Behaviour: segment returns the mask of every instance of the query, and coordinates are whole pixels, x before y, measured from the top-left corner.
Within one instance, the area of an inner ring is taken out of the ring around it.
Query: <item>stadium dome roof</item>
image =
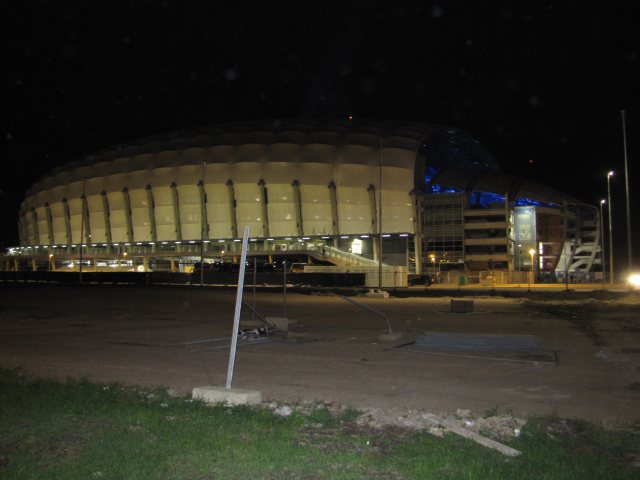
[[[129,172],[161,167],[199,164],[204,160],[208,163],[232,163],[246,161],[273,161],[333,163],[352,163],[376,166],[380,161],[380,146],[384,164],[414,170],[417,183],[424,183],[425,163],[439,171],[446,168],[460,168],[484,171],[499,171],[498,164],[477,141],[458,129],[425,123],[365,120],[351,121],[333,121],[288,119],[225,123],[163,133],[142,138],[110,148],[65,164],[43,176],[30,192],[38,191],[41,183],[47,187],[81,179],[86,176],[112,173],[109,168],[90,168],[102,164],[117,163],[118,172]]]

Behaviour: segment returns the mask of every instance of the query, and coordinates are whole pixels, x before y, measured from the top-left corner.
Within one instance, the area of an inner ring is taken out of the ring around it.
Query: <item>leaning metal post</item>
[[[383,313],[368,306],[360,303],[346,296],[338,295],[341,298],[373,314],[383,318],[386,324],[388,334],[393,334],[392,330],[391,325],[387,317]]]
[[[233,330],[231,340],[231,345],[226,383],[225,388],[230,389],[231,387],[236,354],[240,315],[242,304],[243,291],[248,241],[249,228],[245,226],[243,236],[241,260],[240,267],[234,317]]]

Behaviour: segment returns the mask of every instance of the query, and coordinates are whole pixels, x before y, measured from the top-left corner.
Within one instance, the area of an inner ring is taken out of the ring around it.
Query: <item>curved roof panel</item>
[[[521,198],[560,205],[564,202],[577,205],[587,205],[586,203],[549,187],[536,182],[509,175],[493,173],[479,173],[466,170],[445,170],[432,179],[431,184],[439,184],[465,191],[479,191],[492,193],[504,196],[508,195],[512,201]]]

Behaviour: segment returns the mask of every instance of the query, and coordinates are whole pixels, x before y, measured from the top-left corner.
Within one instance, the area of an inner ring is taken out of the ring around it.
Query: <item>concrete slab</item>
[[[474,311],[474,300],[469,300],[451,299],[451,313],[470,313]]]
[[[380,334],[377,339],[381,342],[393,342],[398,340],[402,337],[402,333],[400,332],[391,332],[393,333],[388,333]]]
[[[268,323],[276,328],[281,331],[288,331],[290,322],[290,319],[287,317],[271,317],[269,316],[264,318]]]
[[[365,297],[370,298],[389,298],[389,293],[386,291],[378,289],[370,289],[366,294],[365,292]]]
[[[200,387],[195,387],[192,392],[192,398],[202,400],[207,403],[220,403],[230,405],[252,405],[260,403],[262,399],[261,391],[253,390],[232,388],[228,389],[221,386],[202,386]]]

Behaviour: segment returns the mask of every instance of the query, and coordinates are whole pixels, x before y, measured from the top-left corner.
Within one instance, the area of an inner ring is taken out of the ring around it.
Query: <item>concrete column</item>
[[[152,240],[154,243],[152,251],[156,251],[157,235],[155,215],[155,204],[152,190],[152,186],[150,184],[145,187],[147,193],[148,213],[150,228],[150,232]]]
[[[33,256],[31,259],[32,270],[33,272],[37,271],[37,265],[36,260]]]
[[[292,184],[293,190],[293,197],[295,205],[296,221],[297,235],[301,237],[304,236],[303,219],[302,213],[301,202],[300,184],[298,180],[294,180]]]
[[[49,203],[45,203],[45,212],[47,228],[48,244],[52,246],[55,242],[54,241],[54,237],[51,211]]]
[[[228,189],[229,201],[230,214],[231,228],[231,234],[232,238],[237,238],[238,236],[237,218],[236,211],[236,206],[235,193],[233,183],[233,181],[229,179],[226,183]]]
[[[110,223],[110,212],[107,192],[103,190],[101,193],[103,208],[103,213],[105,233],[105,239],[107,243],[107,253],[110,253],[112,248],[112,237]]]
[[[148,263],[148,256],[147,258],[146,256],[142,258],[143,262],[143,266],[144,272],[148,272],[149,270]]]
[[[67,249],[70,253],[71,249],[72,239],[70,219],[70,211],[67,198],[63,198],[63,207],[65,223],[66,237],[66,241]]]
[[[198,185],[200,192],[201,229],[201,239],[208,240],[209,238],[209,227],[207,215],[207,210],[206,206],[207,200],[204,181],[201,180]]]
[[[175,273],[175,260],[174,258],[170,258],[170,269],[171,273]]]
[[[176,241],[182,241],[182,237],[181,222],[179,202],[179,197],[177,189],[177,185],[174,181],[171,185],[172,195],[173,201],[174,217],[175,225]],[[177,252],[180,248],[176,248]]]
[[[338,216],[337,195],[337,188],[335,182],[331,181],[328,186],[330,193],[330,197],[332,213],[332,223],[333,235],[339,235],[339,220]]]
[[[84,220],[84,233],[85,237],[84,241],[86,244],[90,244],[92,240],[88,206],[87,198],[84,193],[81,198],[82,198],[82,212]]]
[[[34,239],[34,244],[39,245],[40,245],[39,231],[38,224],[37,213],[34,207],[31,210],[31,220],[33,225]]]
[[[268,205],[268,195],[266,185],[262,178],[258,183],[260,189],[261,195],[262,219],[263,233],[263,237],[269,237],[269,228]]]
[[[133,242],[134,236],[132,220],[132,216],[130,198],[128,188],[124,187],[122,191],[124,200],[124,206],[127,229],[127,238],[129,243]]]

